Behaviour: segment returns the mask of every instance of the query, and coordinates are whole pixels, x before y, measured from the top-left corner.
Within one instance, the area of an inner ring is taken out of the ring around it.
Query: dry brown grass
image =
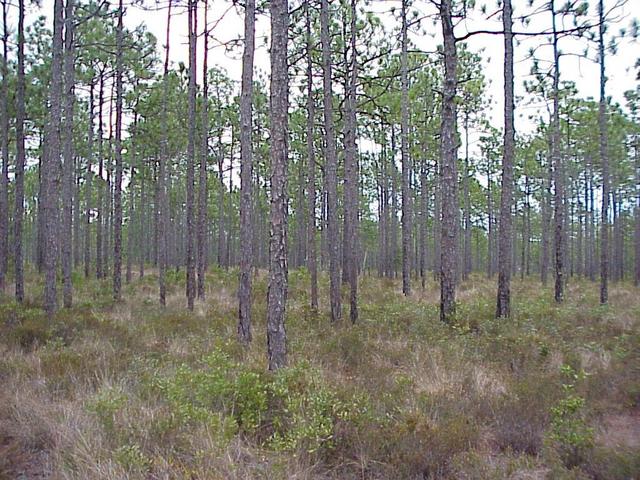
[[[259,441],[260,435],[236,434],[229,438],[204,424],[177,424],[171,407],[156,388],[157,379],[169,378],[181,364],[198,367],[207,353],[220,348],[251,371],[265,370],[264,301],[266,276],[260,271],[256,283],[254,342],[246,350],[235,343],[235,272],[218,272],[208,278],[205,301],[197,301],[194,312],[187,313],[181,285],[172,284],[164,312],[156,305],[157,293],[152,279],[135,279],[122,303],[113,304],[99,293],[108,286],[89,282],[76,293],[76,301],[84,306],[62,313],[52,325],[34,309],[26,313],[11,306],[0,328],[0,478],[123,479],[327,479],[440,478],[481,479],[572,478],[554,456],[546,454],[542,444],[549,427],[549,410],[562,394],[560,367],[567,363],[592,375],[578,390],[598,412],[596,445],[612,452],[622,448],[638,453],[635,409],[640,403],[640,353],[637,348],[640,299],[635,288],[627,284],[612,286],[610,309],[598,308],[596,287],[585,282],[570,285],[568,304],[558,308],[549,301],[550,291],[532,282],[514,282],[514,320],[497,322],[492,319],[494,282],[475,275],[460,288],[458,322],[453,328],[439,323],[437,309],[439,290],[431,279],[424,290],[417,284],[410,298],[403,298],[397,281],[364,277],[361,287],[361,319],[359,325],[329,325],[325,297],[321,298],[321,313],[313,314],[307,306],[307,276],[295,274],[290,293],[287,322],[291,364],[307,361],[318,371],[324,385],[346,398],[353,394],[366,399],[368,414],[356,422],[336,422],[335,447],[312,453],[274,449]],[[584,466],[584,476],[597,469]],[[38,297],[32,284],[28,295]],[[607,472],[617,471],[607,463]]]

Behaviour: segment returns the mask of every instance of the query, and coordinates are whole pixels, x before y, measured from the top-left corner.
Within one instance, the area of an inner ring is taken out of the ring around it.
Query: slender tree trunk
[[[19,13],[18,18],[18,41],[17,45],[18,55],[16,95],[16,124],[15,128],[16,140],[15,200],[14,237],[14,255],[15,299],[21,303],[24,299],[24,263],[23,240],[24,196],[25,143],[24,125],[25,119],[25,56],[24,49],[25,39],[24,33],[25,5],[24,0],[18,0]]]
[[[116,33],[116,114],[115,137],[115,166],[116,170],[115,174],[114,195],[114,213],[113,252],[114,256],[113,261],[113,295],[115,300],[120,300],[121,296],[121,284],[122,280],[121,276],[122,258],[122,221],[123,217],[122,206],[122,180],[123,176],[122,153],[122,125],[123,103],[123,48],[123,19],[124,13],[123,0],[119,0],[118,21]]]
[[[444,57],[445,69],[443,93],[441,135],[441,153],[442,225],[441,242],[442,246],[440,276],[441,289],[440,308],[440,319],[445,322],[450,322],[455,312],[456,290],[456,272],[458,241],[457,235],[459,214],[457,184],[457,173],[456,108],[455,102],[457,82],[457,56],[452,17],[452,0],[441,0],[440,11],[444,43]]]
[[[63,111],[64,115],[63,152],[62,205],[63,203],[62,214],[61,258],[63,282],[63,306],[69,309],[72,305],[72,225],[73,211],[72,207],[73,195],[73,174],[74,170],[73,149],[73,120],[74,98],[74,8],[73,0],[66,0],[64,37],[64,100]]]
[[[599,128],[599,151],[602,170],[602,204],[601,227],[600,276],[600,304],[608,304],[609,259],[609,190],[610,192],[609,179],[608,144],[607,129],[605,85],[606,80],[605,73],[605,58],[604,33],[605,29],[604,18],[604,9],[603,0],[599,0],[598,4],[599,18],[599,34],[598,38],[600,73],[600,92],[598,122]]]
[[[194,197],[195,169],[196,111],[196,33],[197,4],[195,0],[189,0],[188,9],[189,35],[189,71],[188,94],[188,114],[189,120],[187,154],[186,185],[186,212],[187,234],[186,257],[186,292],[188,309],[193,311],[196,292],[195,265],[195,220]]]
[[[308,177],[307,182],[308,209],[307,242],[307,262],[311,280],[311,308],[316,312],[318,308],[318,279],[316,249],[316,173],[314,142],[314,129],[315,111],[313,89],[312,38],[311,34],[312,28],[312,19],[309,7],[310,0],[305,0],[306,28],[307,81],[307,128],[306,132]]]
[[[8,71],[8,53],[9,31],[7,18],[8,14],[8,7],[7,0],[2,1],[3,33],[2,76],[2,84],[0,88],[0,147],[2,151],[2,168],[0,174],[0,286],[0,292],[4,290],[8,265],[9,241],[9,202],[8,189],[9,181],[8,177],[9,165],[9,126],[8,93],[9,76]]]
[[[640,156],[639,152],[640,142],[640,138],[636,134],[634,151],[635,157],[635,208],[634,217],[635,223],[634,242],[635,254],[634,285],[639,287],[640,283]]]
[[[271,225],[269,278],[267,312],[267,337],[269,370],[276,370],[287,365],[286,332],[284,318],[287,296],[287,192],[286,187],[288,151],[287,145],[288,125],[288,89],[287,46],[289,17],[288,10],[288,0],[272,0],[270,5],[271,19],[271,51],[270,125],[271,195],[270,220]]]
[[[465,111],[464,121],[465,137],[465,152],[463,182],[464,208],[464,240],[463,271],[462,280],[467,280],[472,268],[471,239],[471,221],[470,216],[471,204],[469,183],[470,179],[469,154],[469,113]]]
[[[253,245],[252,204],[253,159],[252,150],[252,137],[253,119],[252,115],[253,99],[253,72],[255,41],[255,0],[247,0],[245,8],[245,42],[243,56],[241,93],[240,130],[241,158],[240,217],[240,273],[238,294],[239,302],[239,318],[237,330],[240,341],[244,344],[248,344],[252,340],[251,327],[251,296],[252,286],[251,271],[253,264]]]
[[[513,197],[513,167],[515,151],[514,138],[514,92],[513,59],[512,9],[511,0],[503,0],[503,19],[505,54],[504,61],[504,94],[505,98],[504,113],[504,123],[505,127],[503,153],[502,174],[502,185],[500,215],[499,254],[499,272],[496,317],[510,317],[510,305],[511,253],[512,226],[511,221]]]
[[[104,72],[101,72],[99,85],[98,126],[98,153],[99,159],[98,174],[97,197],[97,211],[96,234],[96,277],[101,280],[104,276],[103,267],[103,239],[104,209],[104,203],[103,199],[104,185],[103,175],[104,165],[103,136],[103,115],[104,93]]]
[[[89,121],[87,139],[87,161],[85,181],[85,229],[84,252],[84,272],[85,278],[89,278],[90,274],[91,254],[90,230],[91,220],[92,190],[92,179],[93,175],[92,170],[94,135],[94,114],[95,116],[94,94],[95,86],[93,76],[89,83]]]
[[[62,113],[63,61],[63,0],[54,0],[54,25],[52,47],[51,81],[50,85],[49,98],[50,107],[47,127],[48,133],[47,151],[44,157],[42,177],[43,187],[44,244],[43,259],[45,275],[44,296],[44,308],[51,318],[57,309],[57,300],[56,277],[58,249],[58,201],[61,150],[60,146]]]
[[[551,0],[551,7],[553,30],[553,48],[554,56],[553,79],[553,111],[551,139],[551,154],[553,167],[554,191],[554,216],[555,223],[554,227],[555,253],[555,301],[559,303],[564,302],[565,272],[565,234],[564,175],[564,169],[562,156],[560,150],[559,91],[559,83],[560,71],[559,67],[560,55],[558,47],[558,35],[556,27],[556,21],[555,0]]]
[[[402,0],[401,4],[402,14],[402,42],[401,65],[401,136],[402,190],[402,215],[401,219],[402,229],[402,283],[403,295],[408,296],[411,292],[410,252],[411,234],[411,199],[409,181],[411,167],[410,163],[408,138],[409,132],[408,79],[408,58],[407,50],[408,46],[407,25],[407,0]]]
[[[208,29],[208,0],[205,0],[204,11],[204,19],[203,34],[204,38],[203,55],[203,86],[201,120],[202,126],[202,139],[199,170],[197,235],[197,298],[204,300],[205,296],[205,277],[207,261],[207,169],[209,129],[208,106],[208,38],[209,34]]]
[[[351,0],[350,19],[350,59],[348,71],[345,128],[345,166],[344,237],[345,241],[343,245],[346,261],[344,276],[349,284],[350,288],[350,319],[352,323],[356,323],[358,316],[357,296],[358,268],[358,199],[359,187],[357,149],[356,141],[357,133],[356,104],[357,72],[358,68],[357,63],[356,41],[357,29],[357,18],[356,0]]]
[[[332,50],[329,29],[330,16],[328,0],[321,0],[321,31],[323,78],[323,97],[325,148],[325,177],[327,197],[327,224],[328,230],[327,245],[329,253],[330,299],[332,322],[338,322],[341,318],[340,276],[339,267],[339,242],[337,202],[337,158],[333,114],[332,63],[331,54]]]
[[[134,222],[138,214],[137,210],[142,210],[142,204],[136,209],[135,200],[135,182],[139,174],[136,171],[137,144],[136,146],[138,121],[138,105],[139,99],[136,99],[133,113],[134,117],[131,135],[130,165],[130,181],[127,188],[129,192],[129,216],[127,234],[127,247],[126,284],[130,283],[132,279],[132,274],[133,256],[135,240],[135,233]]]
[[[157,226],[157,258],[159,274],[159,299],[162,306],[166,306],[166,289],[165,276],[167,265],[167,233],[166,228],[169,211],[167,201],[166,178],[166,163],[169,155],[168,148],[168,124],[167,120],[168,112],[169,72],[170,32],[170,25],[172,5],[172,0],[169,0],[167,13],[165,55],[163,75],[163,89],[161,119],[161,149],[158,162],[157,187],[158,191]]]

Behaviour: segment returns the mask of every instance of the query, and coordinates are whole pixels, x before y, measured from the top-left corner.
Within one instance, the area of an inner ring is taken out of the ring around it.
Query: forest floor
[[[598,286],[585,280],[570,280],[566,304],[556,306],[549,288],[533,280],[513,280],[513,319],[494,320],[495,281],[476,275],[460,286],[455,324],[441,324],[438,313],[439,290],[434,280],[404,299],[398,282],[365,276],[360,283],[360,318],[358,324],[331,325],[324,309],[317,316],[307,307],[309,278],[305,271],[291,271],[286,324],[290,366],[274,374],[266,372],[266,279],[262,272],[254,283],[253,342],[247,350],[236,343],[236,272],[209,272],[205,302],[197,302],[193,314],[185,310],[183,274],[170,274],[167,309],[158,307],[156,278],[152,273],[125,286],[123,302],[115,304],[110,297],[110,281],[75,279],[75,308],[61,312],[50,323],[38,307],[41,285],[33,276],[23,307],[5,300],[0,306],[0,478],[131,479],[577,479],[640,479],[640,291],[625,282],[611,286],[609,307],[598,306]],[[321,278],[321,304],[326,307],[327,279]]]

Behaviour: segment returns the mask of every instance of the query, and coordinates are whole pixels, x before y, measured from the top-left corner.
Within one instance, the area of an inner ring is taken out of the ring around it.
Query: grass
[[[172,274],[165,311],[156,304],[156,278],[151,274],[126,286],[122,303],[110,300],[110,283],[93,280],[76,282],[75,308],[61,311],[51,323],[37,306],[40,286],[35,277],[28,283],[26,304],[19,306],[4,298],[0,312],[0,478],[127,479],[357,479],[490,479],[494,478],[623,479],[640,477],[640,296],[636,287],[623,283],[612,286],[610,307],[598,306],[597,285],[572,279],[565,305],[554,305],[551,290],[529,279],[513,283],[513,319],[494,320],[494,282],[477,275],[460,287],[457,319],[452,327],[438,321],[438,286],[433,282],[404,299],[398,282],[366,276],[361,281],[360,323],[331,326],[324,310],[317,314],[308,309],[308,274],[303,270],[291,272],[286,325],[290,367],[275,374],[266,372],[265,306],[266,280],[263,271],[256,277],[254,291],[254,341],[246,351],[235,339],[237,272],[213,271],[207,277],[206,302],[197,302],[193,314],[184,310],[183,275]],[[326,309],[327,279],[321,278],[321,304]]]

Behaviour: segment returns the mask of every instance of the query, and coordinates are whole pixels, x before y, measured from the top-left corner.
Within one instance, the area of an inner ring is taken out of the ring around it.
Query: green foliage
[[[105,389],[97,394],[86,403],[86,410],[96,415],[102,427],[109,433],[113,433],[115,428],[115,418],[117,414],[126,404],[126,396],[121,392],[115,389]]]
[[[241,432],[264,446],[280,451],[295,451],[299,449],[312,453],[321,448],[333,448],[336,422],[352,420],[367,411],[364,402],[360,399],[352,398],[344,400],[325,384],[318,371],[305,362],[280,370],[275,374],[253,371],[234,361],[219,348],[203,358],[198,369],[182,364],[171,377],[156,379],[156,385],[170,405],[173,416],[182,424],[204,423],[216,431],[222,441],[229,440],[236,432]]]
[[[551,410],[549,440],[551,444],[557,451],[564,463],[569,467],[576,466],[584,460],[594,444],[594,431],[587,423],[585,414],[586,408],[586,400],[575,392],[577,383],[585,378],[584,372],[578,372],[568,365],[562,365],[561,370],[565,377],[565,381],[562,385],[565,395]]]

